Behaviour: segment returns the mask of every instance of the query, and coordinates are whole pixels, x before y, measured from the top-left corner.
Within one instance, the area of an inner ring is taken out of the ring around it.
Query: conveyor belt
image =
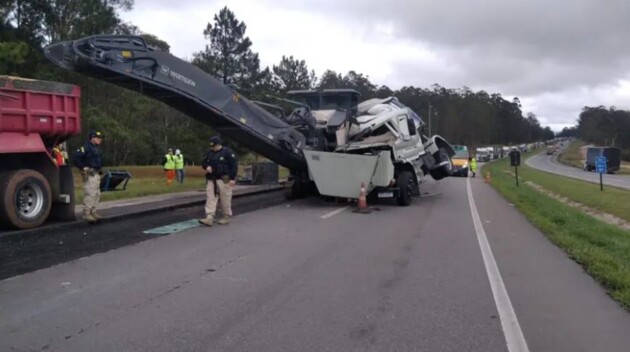
[[[55,64],[65,69],[74,71],[136,91],[161,101],[195,119],[210,126],[220,134],[260,154],[281,165],[296,171],[307,169],[301,149],[305,146],[305,137],[290,125],[237,93],[221,82],[195,66],[168,53],[148,46],[142,37],[134,36],[92,36],[77,40],[57,43],[46,47],[45,54]]]

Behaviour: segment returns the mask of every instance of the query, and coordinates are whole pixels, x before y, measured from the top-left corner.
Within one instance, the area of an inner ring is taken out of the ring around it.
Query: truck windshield
[[[313,110],[345,110],[350,109],[357,104],[356,99],[352,94],[325,94],[321,95],[317,94],[306,94],[304,95],[295,95],[291,98],[299,102],[306,104]]]
[[[458,150],[452,158],[453,159],[468,159],[469,157],[469,155],[467,151],[465,150]]]

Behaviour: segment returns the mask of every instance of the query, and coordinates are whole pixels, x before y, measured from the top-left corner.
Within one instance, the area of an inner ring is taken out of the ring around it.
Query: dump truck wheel
[[[440,180],[446,177],[452,176],[453,172],[453,166],[451,158],[444,148],[440,148],[434,155],[435,161],[438,164],[447,160],[447,164],[439,168],[433,170],[432,169],[430,173],[433,179]]]
[[[415,183],[412,173],[409,171],[402,171],[399,175],[397,179],[397,183],[399,190],[397,201],[398,205],[405,206],[410,205],[414,193]]]
[[[49,215],[51,208],[51,191],[49,183],[42,174],[34,170],[25,169],[14,171],[6,172],[0,175],[0,226],[8,228],[21,229],[28,229],[37,227],[43,224]]]

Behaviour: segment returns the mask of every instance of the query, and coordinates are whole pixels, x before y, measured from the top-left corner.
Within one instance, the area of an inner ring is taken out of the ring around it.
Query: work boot
[[[97,220],[101,220],[102,218],[102,216],[101,215],[97,213],[95,209],[92,209],[91,212],[92,217],[93,217]]]
[[[95,223],[99,221],[94,217],[90,211],[84,211],[84,213],[83,220],[89,223]]]
[[[198,222],[206,226],[212,226],[213,224],[213,217],[209,216],[203,219],[198,219]]]
[[[221,225],[225,225],[229,224],[230,220],[230,218],[228,217],[224,217],[218,221],[218,224]]]

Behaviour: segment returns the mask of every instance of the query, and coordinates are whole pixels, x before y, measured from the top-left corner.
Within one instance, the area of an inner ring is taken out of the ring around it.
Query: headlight
[[[463,164],[465,165],[462,166],[462,168],[467,168],[468,167],[468,163],[467,162]]]

